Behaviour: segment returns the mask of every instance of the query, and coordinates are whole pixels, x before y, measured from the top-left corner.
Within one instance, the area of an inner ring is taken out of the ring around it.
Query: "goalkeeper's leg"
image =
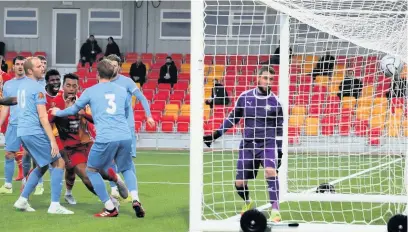
[[[243,140],[240,145],[239,153],[239,157],[237,163],[237,169],[235,185],[238,195],[243,199],[245,203],[242,209],[241,214],[250,209],[254,208],[254,204],[251,200],[249,194],[249,189],[247,183],[247,179],[255,179],[258,169],[254,169],[254,163],[258,168],[260,163],[255,161],[254,160],[253,144],[248,144],[249,147],[244,146]]]
[[[276,161],[274,145],[276,144],[270,144],[273,142],[265,141],[265,148],[263,154],[264,154],[263,161],[264,159],[265,176],[268,187],[269,199],[272,206],[270,217],[270,221],[279,222],[281,218],[279,211],[279,184],[277,171],[276,166],[277,168]]]

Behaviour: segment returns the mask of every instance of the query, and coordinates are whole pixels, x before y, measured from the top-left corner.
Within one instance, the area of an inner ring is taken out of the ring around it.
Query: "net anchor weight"
[[[252,209],[247,211],[243,213],[240,220],[240,224],[242,232],[273,232],[273,227],[297,227],[300,225],[297,223],[274,223],[267,220],[267,218],[264,213],[256,209]]]

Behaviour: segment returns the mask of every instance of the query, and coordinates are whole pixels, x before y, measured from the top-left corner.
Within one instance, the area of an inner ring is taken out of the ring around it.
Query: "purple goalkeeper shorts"
[[[257,175],[260,165],[261,165],[265,168],[272,168],[276,169],[275,140],[269,139],[263,140],[245,140],[241,141],[239,151],[239,157],[237,163],[236,180],[242,180],[255,179]]]

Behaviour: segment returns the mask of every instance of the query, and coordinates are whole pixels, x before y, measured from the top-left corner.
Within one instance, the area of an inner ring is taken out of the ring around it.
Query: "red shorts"
[[[59,136],[57,136],[55,137],[56,141],[56,142],[58,146],[59,150],[63,150],[64,148],[64,146]]]
[[[66,157],[65,162],[66,160],[66,168],[70,169],[76,166],[81,163],[87,163],[90,150],[93,144],[92,142],[86,144],[80,145],[76,147],[72,147],[66,148],[64,150],[64,154]]]

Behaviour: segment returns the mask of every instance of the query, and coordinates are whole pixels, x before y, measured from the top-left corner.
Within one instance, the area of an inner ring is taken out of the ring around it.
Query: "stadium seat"
[[[174,131],[174,122],[166,121],[164,122],[162,122],[161,125],[161,131],[165,133],[173,133]]]
[[[365,86],[362,88],[361,97],[372,97],[374,96],[374,92],[375,90],[373,85],[368,85],[370,86]]]
[[[354,134],[357,136],[364,137],[368,135],[368,130],[369,126],[368,125],[368,121],[366,120],[356,120],[354,123]]]
[[[159,72],[161,67],[162,65],[163,67],[163,63],[155,63],[151,65],[151,71],[154,71]]]
[[[152,102],[153,101],[154,93],[153,91],[143,91],[143,93],[146,98],[149,102]]]
[[[166,53],[156,53],[154,57],[154,58],[157,63],[158,59],[159,61],[161,60],[165,60],[166,58],[166,57],[170,56]]]
[[[146,60],[152,60],[153,58],[153,54],[151,53],[142,53],[141,55],[141,59]]]
[[[304,124],[305,116],[306,115],[291,115],[289,118],[289,126],[299,127],[303,125]]]
[[[177,132],[182,133],[188,133],[189,131],[189,122],[178,122],[177,125]]]
[[[356,119],[359,120],[368,120],[370,118],[371,114],[371,107],[367,107],[361,106],[356,109]]]
[[[393,137],[399,137],[401,124],[401,117],[397,117],[393,115],[391,115],[388,120],[387,127],[388,136]]]
[[[185,96],[185,92],[184,91],[176,90],[178,91],[174,91],[173,94],[170,95],[170,100],[172,100],[183,101],[183,100]]]
[[[178,114],[179,110],[179,106],[174,104],[168,104],[165,106],[165,110],[166,114],[168,112],[177,112]]]
[[[153,90],[155,91],[157,87],[158,83],[157,85],[157,82],[151,81],[146,82],[143,86],[143,91],[148,89]]]
[[[145,131],[150,133],[154,133],[157,132],[157,122],[153,127],[151,126],[147,123],[145,125]]]
[[[164,83],[160,83],[159,85],[158,83],[158,89],[159,93],[161,91],[165,91],[170,92],[172,88],[171,85],[171,84]]]
[[[135,128],[136,132],[140,132],[142,129],[143,125],[143,121],[135,121]]]
[[[158,122],[160,121],[162,116],[162,112],[160,111],[152,111],[151,114],[152,114],[152,118],[157,122]]]
[[[321,119],[321,131],[322,135],[326,135],[327,136],[332,135],[334,134],[335,126],[338,122],[337,121],[337,117],[335,116],[326,116]]]
[[[315,136],[319,135],[319,119],[316,117],[309,117],[306,119],[305,126],[305,134],[308,136]]]
[[[176,91],[183,91],[183,92],[188,90],[189,84],[186,82],[179,82],[175,84],[174,83],[173,90]]]
[[[259,63],[258,58],[258,56],[252,55],[248,55],[247,57],[246,55],[245,62],[248,65],[257,65]]]
[[[210,118],[210,115],[211,111],[210,106],[206,105],[204,107],[204,118]],[[181,115],[189,115],[189,111],[185,111],[185,113]]]
[[[300,142],[299,135],[300,137],[300,128],[296,126],[289,126],[288,131],[288,143],[291,144],[299,144]]]
[[[356,99],[353,97],[343,97],[342,102],[341,100],[342,106],[343,110],[344,108],[353,109],[356,103]]]
[[[151,110],[154,111],[158,111],[162,112],[165,108],[166,104],[166,101],[160,100],[156,100],[155,102],[150,105]]]
[[[348,136],[350,135],[352,119],[351,115],[345,115],[347,114],[340,116],[339,129],[339,134],[342,136]]]
[[[17,52],[13,51],[8,51],[7,53],[6,51],[5,58],[7,60],[13,60],[18,54]]]
[[[148,78],[155,81],[159,79],[160,75],[160,74],[159,72],[155,70],[156,71],[152,71],[148,74]]]
[[[358,99],[357,102],[357,106],[360,107],[371,107],[373,103],[373,98],[371,97],[362,97]]]
[[[327,93],[328,89],[327,86],[321,85],[314,85],[312,89],[312,92],[315,93]]]
[[[298,90],[299,94],[309,94],[311,90],[312,89],[310,84],[299,84],[298,86]]]
[[[321,105],[322,104],[312,104],[310,105],[309,106],[309,113],[308,111],[309,116],[317,117],[323,113],[322,110],[323,112]]]
[[[181,107],[180,112],[181,110],[182,115],[185,115],[185,113],[190,112],[190,105],[188,104],[183,104]]]
[[[145,121],[146,118],[145,113],[144,111],[135,111],[134,114],[134,120],[137,121]]]
[[[311,98],[310,101],[311,104],[322,104],[324,101],[325,103],[326,95],[325,93],[313,93]]]
[[[329,86],[330,82],[331,82],[331,78],[327,76],[317,76],[315,82],[316,85]]]
[[[190,71],[190,65],[189,63],[185,63],[183,64],[182,64],[180,69],[180,73],[188,73],[189,75]]]
[[[33,56],[42,56],[47,57],[46,52],[42,51],[38,51],[34,53]]]
[[[370,120],[370,128],[381,128],[381,130],[384,129],[385,125],[385,115],[379,115],[375,116],[373,115]]]
[[[190,94],[187,94],[184,98],[184,104],[190,104]]]
[[[175,120],[175,118],[171,115],[165,115],[161,117],[161,121],[164,122],[174,122]]]
[[[27,58],[27,57],[31,57],[32,56],[32,52],[28,51],[23,51],[19,53],[19,55]]]
[[[184,55],[184,63],[189,64],[190,64],[191,56],[191,54],[188,54],[188,53]]]
[[[244,56],[240,55],[230,55],[229,58],[229,64],[232,65],[240,65],[242,64],[244,60]]]
[[[404,137],[408,137],[408,118],[405,118],[405,121],[404,119],[402,123],[403,135]]]
[[[183,59],[183,54],[179,53],[172,53],[171,56],[174,61],[182,61]]]

